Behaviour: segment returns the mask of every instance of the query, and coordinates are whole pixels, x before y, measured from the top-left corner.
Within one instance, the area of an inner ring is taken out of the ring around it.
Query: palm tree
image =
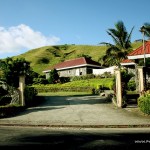
[[[130,33],[128,33],[125,27],[123,22],[122,21],[118,21],[115,25],[115,29],[108,29],[107,33],[111,36],[114,42],[114,44],[109,43],[105,42],[99,43],[101,44],[105,44],[107,47],[106,54],[99,59],[102,61],[103,61],[103,65],[110,66],[115,65],[120,66],[121,59],[122,60],[127,58],[127,55],[130,51],[132,47],[131,46],[131,42],[130,40],[132,32],[134,27],[131,29]]]
[[[150,23],[146,23],[148,22],[144,23],[145,33],[145,34],[149,39],[150,37]]]

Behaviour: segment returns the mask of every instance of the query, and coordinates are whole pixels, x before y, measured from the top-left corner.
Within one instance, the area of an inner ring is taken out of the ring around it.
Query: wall
[[[76,68],[64,70],[58,71],[60,77],[68,77],[75,76],[86,75],[87,74],[87,70],[86,67],[81,67],[83,68]]]

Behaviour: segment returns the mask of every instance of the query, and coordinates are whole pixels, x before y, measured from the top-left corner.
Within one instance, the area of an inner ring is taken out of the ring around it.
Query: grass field
[[[38,93],[37,97],[38,96],[84,96],[93,95],[91,93],[85,92],[49,92],[45,93]]]

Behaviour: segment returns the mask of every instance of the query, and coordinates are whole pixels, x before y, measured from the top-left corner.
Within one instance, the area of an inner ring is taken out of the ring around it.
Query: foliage
[[[48,59],[50,58],[43,57],[41,59],[40,57],[37,61],[38,64],[43,64],[41,63],[45,64],[48,64],[50,60]]]
[[[145,35],[150,38],[150,23],[146,22],[145,24],[144,22],[145,31]]]
[[[24,92],[25,100],[25,104],[28,106],[34,103],[34,99],[35,97],[38,93],[38,92],[34,87],[26,86]]]
[[[38,93],[42,93],[55,92],[88,92],[89,93],[90,92],[91,93],[93,88],[91,87],[86,87],[82,86],[84,87],[80,86],[82,87],[78,86],[77,87],[75,86],[70,86],[72,87],[68,86],[64,86],[66,87],[60,86],[34,86],[38,92]]]
[[[114,44],[109,43],[105,42],[100,43],[103,44],[105,44],[107,47],[106,54],[101,57],[100,60],[102,60],[104,64],[104,65],[109,66],[115,65],[120,66],[121,59],[122,60],[127,58],[127,54],[131,51],[131,42],[130,40],[133,29],[133,27],[130,32],[131,33],[128,33],[124,24],[122,21],[118,21],[115,25],[115,29],[108,29],[107,33],[109,34],[107,35],[110,35],[114,42]]]
[[[129,72],[125,69],[122,69],[121,72],[121,81],[126,83],[126,85],[133,76],[134,78],[134,74],[132,73],[127,73]]]
[[[49,76],[48,82],[51,84],[53,84],[58,83],[59,77],[58,73],[56,69],[54,69],[50,71]]]
[[[83,57],[91,59],[91,56],[84,54],[80,54],[76,56],[80,58],[81,57]]]
[[[108,79],[102,78],[104,79],[97,79],[81,80],[69,82],[62,84],[58,83],[60,84],[56,84],[42,85],[32,85],[32,87],[35,87],[37,89],[38,93],[51,92],[67,92],[65,91],[70,92],[92,92],[92,89],[98,89],[99,86],[97,85],[104,85],[102,86],[109,88],[107,89],[112,89],[114,82],[113,78],[106,78]]]
[[[69,80],[74,81],[84,80],[91,79],[95,78],[95,75],[91,74],[87,74],[87,75],[78,76],[70,77],[72,78]]]
[[[60,83],[65,83],[70,82],[70,77],[59,77]]]
[[[127,89],[128,91],[132,91],[136,90],[136,84],[134,80],[130,80],[127,84]]]
[[[19,80],[19,76],[22,75],[24,75],[29,76],[29,75],[31,71],[30,63],[23,58],[18,59],[18,58],[14,60],[13,59],[8,57],[6,60],[0,60],[0,67],[3,71],[4,74],[3,79],[4,80],[8,83],[6,84],[12,85],[10,86],[18,87]]]
[[[138,99],[138,106],[143,113],[150,115],[150,90],[146,91],[142,91],[141,95]]]

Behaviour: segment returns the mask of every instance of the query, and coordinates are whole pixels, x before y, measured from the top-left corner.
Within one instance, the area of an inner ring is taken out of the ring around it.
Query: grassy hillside
[[[93,60],[98,61],[99,58],[103,55],[104,55],[106,50],[106,46],[100,46],[80,45],[58,45],[54,46],[48,46],[42,47],[35,49],[30,50],[27,52],[17,56],[16,56],[12,58],[20,58],[22,57],[31,62],[31,66],[35,72],[42,74],[42,71],[46,69],[48,67],[56,64],[65,60],[76,58],[80,55],[82,55],[82,54],[91,56]],[[142,44],[141,42],[137,42],[132,44],[134,49],[138,47]]]

